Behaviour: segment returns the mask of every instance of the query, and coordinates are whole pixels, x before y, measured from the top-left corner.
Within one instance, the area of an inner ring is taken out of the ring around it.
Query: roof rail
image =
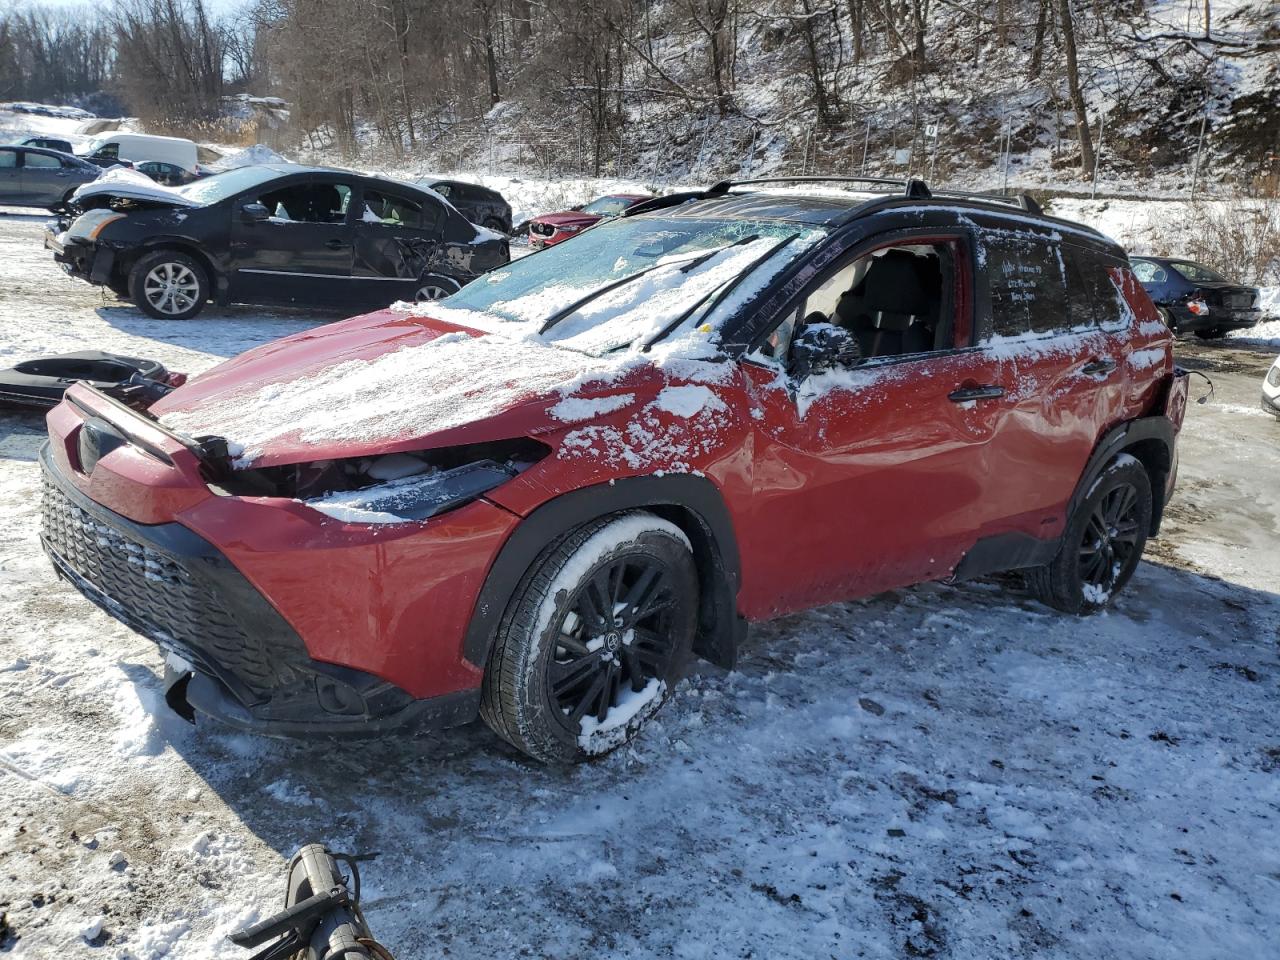
[[[717,182],[706,191],[707,196],[725,195],[732,187],[774,183],[789,184],[818,183],[865,183],[886,185],[901,188],[903,196],[918,199],[929,199],[932,195],[930,189],[924,181],[915,178],[904,180],[872,177],[830,176],[779,176],[736,180],[725,180]]]
[[[1003,195],[942,189],[934,191],[935,196],[946,198],[954,198],[1001,204],[1014,206],[1033,214],[1042,214],[1043,210],[1037,201],[1027,194]]]

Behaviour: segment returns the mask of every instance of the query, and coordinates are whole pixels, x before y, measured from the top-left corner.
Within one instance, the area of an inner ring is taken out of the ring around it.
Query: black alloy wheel
[[[671,570],[660,558],[643,555],[625,555],[606,562],[583,581],[561,619],[556,649],[547,665],[549,689],[562,720],[576,736],[584,716],[604,722],[611,708],[617,706],[624,690],[640,694],[650,682],[667,677],[676,646],[671,622],[676,602]]]

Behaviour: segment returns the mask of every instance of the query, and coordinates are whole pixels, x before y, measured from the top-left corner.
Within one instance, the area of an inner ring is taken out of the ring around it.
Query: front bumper
[[[1268,394],[1265,390],[1261,394],[1260,401],[1261,409],[1266,412],[1276,416],[1280,418],[1280,392],[1273,396]]]
[[[44,247],[52,251],[56,262],[70,275],[97,285],[109,285],[115,262],[115,253],[109,248],[101,247],[94,243],[67,238],[64,232],[57,231],[50,225],[46,225],[43,243]]]
[[[61,474],[46,445],[40,456],[43,475],[42,542],[58,574],[103,610],[195,668],[186,697],[197,711],[240,729],[272,735],[367,736],[401,728],[441,728],[470,721],[478,712],[479,690],[469,690],[417,700],[398,686],[368,673],[311,659],[299,635],[224,555],[205,539],[178,523],[140,524],[111,511],[82,494]]]

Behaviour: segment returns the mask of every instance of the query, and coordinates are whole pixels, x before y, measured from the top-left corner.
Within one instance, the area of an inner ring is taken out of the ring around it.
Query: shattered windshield
[[[547,248],[482,277],[452,296],[423,309],[430,315],[476,328],[518,336],[539,336],[547,342],[597,355],[710,323],[715,327],[803,251],[826,234],[824,230],[775,221],[644,217],[612,221],[595,228],[581,239]]]
[[[176,188],[179,193],[194,203],[202,205],[217,203],[247,189],[282,176],[281,170],[263,166],[246,166],[209,176],[182,187]]]

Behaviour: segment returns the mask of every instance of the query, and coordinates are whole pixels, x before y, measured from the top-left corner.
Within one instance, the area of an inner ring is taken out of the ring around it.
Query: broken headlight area
[[[546,446],[531,440],[519,439],[430,450],[398,453],[231,471],[209,485],[215,493],[231,496],[269,496],[295,499],[322,513],[349,523],[398,523],[420,521],[460,507],[519,475],[550,452]]]

